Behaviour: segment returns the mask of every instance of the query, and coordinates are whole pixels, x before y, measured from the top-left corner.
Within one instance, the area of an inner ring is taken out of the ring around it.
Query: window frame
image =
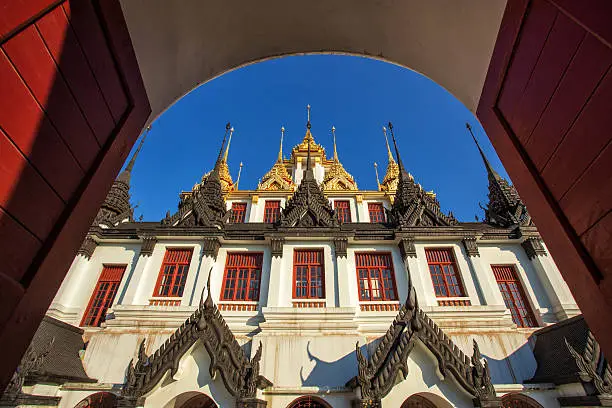
[[[334,209],[338,218],[338,220],[342,223],[351,223],[352,221],[351,209],[350,200],[334,200],[333,205],[334,203]],[[342,205],[346,205],[346,207],[344,208],[340,208],[346,216],[345,218],[348,218],[348,220],[345,220],[340,217],[340,213],[338,212],[339,206],[338,208],[338,203],[342,203]]]
[[[102,270],[83,314],[80,326],[85,327],[99,327],[105,321],[107,309],[111,308],[128,265],[126,264],[102,264]],[[103,284],[110,284],[104,290],[104,294],[100,305],[96,314],[90,317],[97,296],[100,291]],[[114,268],[122,268],[121,274],[110,275],[114,272],[108,270]]]
[[[220,295],[220,301],[237,302],[259,302],[261,290],[261,285],[263,270],[263,264],[264,252],[238,251],[233,251],[231,252],[227,252]],[[254,266],[229,266],[230,258],[232,256],[248,256],[259,257],[259,266],[256,261]],[[245,299],[237,299],[237,294],[239,291],[237,284],[239,280],[238,274],[240,273],[240,268],[248,270],[247,275],[244,292],[245,294]],[[224,296],[227,289],[226,285],[230,280],[228,277],[228,269],[232,269],[232,268],[237,270],[237,274],[235,278],[231,278],[234,280],[235,284],[233,288],[233,295],[231,298]],[[257,280],[257,290],[256,297],[252,299],[249,299],[249,295],[251,291],[250,285],[252,281],[251,272],[258,269],[259,273]]]
[[[375,201],[377,202],[368,202],[368,212],[369,222],[372,223],[384,223],[386,222],[385,209],[384,203],[379,201]],[[374,206],[379,206],[380,208],[381,221],[374,221],[372,218],[372,209],[370,208]]]
[[[513,322],[520,328],[526,328],[539,327],[539,322],[537,321],[533,306],[531,302],[531,298],[528,296],[518,270],[515,264],[491,264],[490,267],[502,296],[502,298],[507,309],[510,310]],[[507,268],[511,269],[512,277],[514,279],[500,279],[494,268]],[[531,320],[532,324],[528,324],[529,322],[520,313],[520,308],[516,302],[515,293],[516,292],[522,297],[521,303],[523,303],[526,314],[526,318]],[[509,307],[506,301],[506,297],[500,283],[504,283],[507,289],[507,294],[510,295],[510,299],[513,307]],[[515,281],[517,289],[514,293],[507,284]],[[514,311],[516,311],[516,315],[521,324],[515,320],[515,315]]]
[[[324,300],[326,299],[325,284],[325,253],[323,248],[294,248],[293,253],[292,295],[292,299],[298,300],[305,299]],[[319,265],[321,269],[321,297],[312,296],[310,295],[312,288],[317,286],[310,285],[312,281],[311,272],[311,265],[318,265],[313,263],[297,263],[297,257],[299,252],[316,252],[320,253],[320,258],[321,260]],[[296,291],[298,287],[297,282],[297,270],[298,266],[308,266],[307,270],[306,287],[306,296],[298,296]]]
[[[238,201],[236,202],[232,202],[231,210],[231,214],[229,219],[229,223],[236,224],[241,223],[245,223],[246,219],[246,215],[248,206],[248,202],[242,202]],[[234,216],[237,214],[234,207],[239,206],[244,207],[239,211],[243,214],[241,214],[241,219],[239,220],[235,219],[238,217]]]
[[[264,207],[263,222],[265,223],[269,223],[273,224],[273,223],[277,222],[280,217],[281,209],[281,200],[266,200],[264,203]],[[273,204],[271,203],[278,204],[278,206],[273,208],[273,209],[277,210],[276,214],[273,220],[269,219],[268,220],[268,216],[267,212],[269,204]]]
[[[468,297],[463,280],[462,274],[458,264],[456,255],[453,247],[429,247],[424,249],[425,251],[427,265],[436,298],[451,298]],[[451,262],[430,262],[427,255],[429,251],[446,251],[450,254]],[[442,265],[449,265],[453,267],[453,275],[458,283],[451,286],[457,286],[459,294],[452,294],[451,292],[449,283],[447,279],[448,275],[445,271]],[[447,294],[446,295],[437,293],[437,284],[431,269],[432,264],[440,266],[440,274],[435,274],[440,276]]]
[[[397,288],[392,252],[386,251],[361,251],[359,252],[355,252],[355,267],[357,282],[358,297],[360,302],[386,302],[399,301],[399,296]],[[359,256],[369,256],[367,255],[382,256],[389,256],[389,269],[391,272],[391,280],[392,286],[391,288],[395,296],[395,299],[387,298],[386,293],[387,290],[384,283],[385,280],[382,275],[383,265],[375,266],[362,266],[360,267],[358,262]],[[370,269],[378,269],[379,273],[378,284],[378,289],[382,296],[377,299],[373,299],[371,295],[372,289],[371,283],[373,278],[371,276]],[[368,299],[362,297],[361,279],[359,271],[361,269],[367,270],[368,290],[370,293],[370,298]]]
[[[153,292],[153,297],[158,298],[182,298],[186,284],[187,279],[193,256],[194,247],[165,247],[165,252],[155,286]],[[165,275],[164,271],[166,266],[175,266],[174,272],[172,274],[172,280],[167,294],[163,294],[159,293],[162,286],[162,282]],[[170,262],[168,259],[171,251],[190,251],[187,262]],[[174,293],[173,289],[176,285],[178,266],[185,266],[184,275],[181,275],[182,281],[182,286],[180,281],[178,293]]]

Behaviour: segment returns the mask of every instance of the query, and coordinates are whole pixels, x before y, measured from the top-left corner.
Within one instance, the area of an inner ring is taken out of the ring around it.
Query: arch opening
[[[304,396],[298,398],[289,404],[287,408],[331,408],[331,406],[320,398],[313,396]]]
[[[523,394],[517,393],[511,393],[503,396],[502,399],[502,407],[505,408],[545,408],[535,400]]]
[[[117,397],[113,394],[108,392],[99,392],[88,396],[79,402],[74,408],[116,408],[118,405],[118,401]]]

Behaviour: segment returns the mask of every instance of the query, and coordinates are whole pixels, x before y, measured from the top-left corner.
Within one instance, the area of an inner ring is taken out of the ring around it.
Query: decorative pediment
[[[456,225],[459,223],[451,213],[447,215],[442,212],[438,201],[434,193],[425,191],[420,185],[415,183],[413,178],[406,172],[401,159],[393,131],[393,126],[389,122],[389,128],[398,160],[399,174],[399,179],[395,196],[391,210],[388,213],[388,218],[391,224],[401,228],[420,226],[449,226]]]
[[[127,404],[135,406],[143,396],[153,389],[162,379],[166,372],[170,371],[170,376],[174,376],[178,370],[180,361],[184,354],[198,341],[202,342],[211,359],[209,370],[212,377],[219,373],[228,392],[239,400],[246,400],[256,398],[257,389],[263,389],[273,384],[260,374],[260,361],[262,354],[261,343],[252,359],[249,359],[229,328],[217,307],[212,300],[210,292],[210,271],[207,286],[207,296],[205,300],[203,294],[199,306],[189,318],[151,355],[147,356],[145,352],[145,341],[141,341],[137,361],[131,361],[128,367],[128,371],[122,393],[124,399]]]
[[[397,382],[398,374],[405,379],[408,374],[407,358],[414,347],[417,338],[436,357],[439,371],[445,376],[450,372],[462,388],[480,402],[486,401],[488,407],[501,407],[500,401],[496,398],[494,389],[491,382],[489,369],[487,364],[480,354],[477,344],[474,340],[474,355],[470,358],[464,354],[431,318],[419,308],[416,292],[408,274],[408,296],[386,333],[378,343],[373,353],[367,357],[363,354],[357,342],[356,355],[358,363],[358,375],[345,384],[350,388],[360,388],[362,401],[375,404],[388,394]]]
[[[304,177],[294,195],[288,201],[285,207],[281,212],[280,218],[278,225],[282,227],[339,227],[339,222],[333,209],[315,179],[312,169],[308,168],[305,173]]]

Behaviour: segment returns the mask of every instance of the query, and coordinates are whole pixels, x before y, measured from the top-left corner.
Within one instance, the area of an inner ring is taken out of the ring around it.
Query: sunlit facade
[[[135,222],[129,200],[130,175],[135,157],[116,181],[46,315],[82,329],[87,348],[81,353],[84,370],[93,382],[68,382],[46,391],[60,397],[59,407],[72,407],[94,399],[96,395],[110,395],[121,406],[166,407],[386,407],[561,406],[560,396],[586,396],[578,381],[564,385],[533,382],[540,361],[534,352],[534,331],[579,317],[580,311],[514,187],[497,174],[480,150],[489,179],[489,202],[482,222],[461,222],[441,210],[434,192],[422,188],[401,160],[391,125],[384,129],[387,140],[387,165],[377,190],[362,190],[340,160],[341,147],[334,142],[331,155],[315,139],[309,117],[303,140],[284,157],[282,131],[278,156],[255,190],[241,190],[227,165],[232,130],[229,125],[215,165],[190,191],[181,193],[178,210],[158,222]]]

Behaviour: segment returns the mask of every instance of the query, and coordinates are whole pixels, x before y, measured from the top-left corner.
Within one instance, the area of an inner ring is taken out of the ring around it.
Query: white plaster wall
[[[267,306],[268,292],[269,288],[271,259],[270,247],[263,245],[229,245],[225,244],[219,251],[217,256],[217,260],[212,267],[211,284],[212,290],[211,295],[214,302],[217,303],[221,300],[221,293],[225,268],[228,253],[237,252],[245,252],[262,253],[263,255],[261,276],[260,285],[259,304],[260,308]],[[208,274],[207,270],[204,275]],[[207,279],[206,275],[203,279]]]
[[[62,289],[55,298],[52,307],[58,307],[72,314],[74,320],[67,323],[79,325],[105,264],[123,264],[127,265],[117,293],[116,299],[123,292],[124,288],[137,259],[140,249],[140,244],[99,244],[90,260],[80,256],[74,261],[69,274],[62,284]]]
[[[351,222],[359,222],[359,218],[358,216],[355,197],[353,196],[346,196],[338,197],[334,196],[334,197],[329,199],[332,208],[335,208],[335,201],[348,201],[349,203],[349,208],[351,216]]]
[[[398,383],[382,401],[382,407],[399,407],[406,399],[414,394],[425,392],[437,396],[446,402],[446,407],[442,404],[438,403],[437,407],[444,408],[454,407],[459,408],[472,408],[473,404],[470,396],[460,391],[460,387],[453,383],[450,375],[443,381],[440,380],[437,364],[433,355],[419,342],[417,342],[408,359],[408,368],[409,372],[406,379]]]
[[[356,253],[365,252],[385,252],[391,254],[396,284],[397,294],[399,302],[403,302],[407,296],[407,285],[408,283],[406,270],[397,245],[349,245],[347,249],[347,256],[346,269],[338,272],[339,274],[345,274],[347,277],[348,290],[346,291],[349,295],[349,306],[358,307],[360,303],[359,299],[356,263]],[[368,304],[368,301],[363,302]]]
[[[470,272],[470,268],[467,257],[460,243],[456,241],[431,241],[429,242],[420,242],[415,244],[419,266],[418,269],[421,275],[422,286],[424,300],[427,305],[437,306],[437,300],[426,257],[425,253],[425,249],[442,248],[451,248],[457,263],[458,271],[466,295],[462,299],[469,299],[472,305],[479,305],[480,301],[472,275]]]
[[[260,197],[259,198],[256,203],[251,203],[249,216],[246,219],[250,222],[263,222],[264,218],[265,202],[268,201],[280,201],[280,209],[284,208],[287,198],[283,196],[284,197]]]
[[[186,353],[181,360],[178,371],[172,379],[169,378],[169,371],[166,375],[166,381],[162,380],[156,389],[155,389],[146,396],[144,407],[159,408],[174,408],[176,399],[184,393],[197,391],[205,394],[214,400],[218,407],[233,407],[235,403],[233,398],[227,391],[219,374],[214,380],[210,375],[209,368],[211,362],[208,353],[200,342],[196,342],[192,349]]]
[[[251,209],[253,205],[250,199],[227,199],[226,202],[226,209],[229,210],[231,209],[234,202],[239,203],[246,203],[245,220],[245,222],[249,222],[250,220]]]
[[[539,325],[546,323],[553,323],[557,320],[552,313],[552,307],[549,299],[544,289],[535,269],[520,244],[495,244],[493,245],[479,245],[479,251],[487,272],[493,274],[491,265],[514,265],[528,301],[533,311]]]
[[[181,299],[181,305],[189,305],[196,281],[204,273],[199,267],[200,258],[202,247],[200,241],[188,240],[165,240],[163,239],[158,241],[154,248],[153,253],[146,262],[146,266],[141,272],[140,276],[133,276],[134,293],[133,297],[128,304],[139,305],[148,305],[151,298],[153,298],[154,289],[158,278],[167,248],[189,248],[193,251],[184,290]]]

